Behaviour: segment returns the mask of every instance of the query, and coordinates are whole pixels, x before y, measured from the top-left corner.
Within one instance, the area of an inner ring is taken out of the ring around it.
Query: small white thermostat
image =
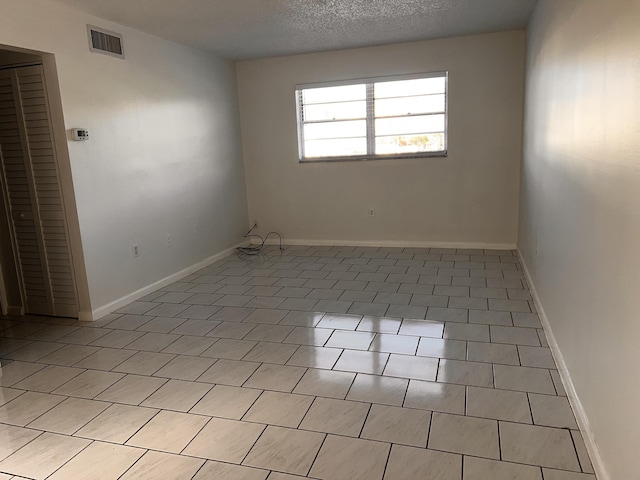
[[[89,131],[86,129],[76,128],[71,130],[72,134],[72,137],[74,141],[81,141],[88,140],[89,138]]]

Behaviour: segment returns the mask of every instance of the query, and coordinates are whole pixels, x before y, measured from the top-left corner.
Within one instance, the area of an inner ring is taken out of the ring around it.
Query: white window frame
[[[403,159],[437,157],[447,157],[448,153],[448,71],[431,72],[356,79],[348,80],[296,85],[295,94],[299,163],[331,162],[360,161],[391,159]],[[373,84],[382,82],[432,78],[441,77],[445,78],[444,135],[444,150],[429,152],[417,152],[402,154],[375,154],[375,121]],[[367,130],[367,155],[358,155],[305,158],[304,147],[304,137],[303,128],[305,124],[303,116],[302,91],[306,89],[354,85],[363,84],[367,85],[367,114],[366,118]]]

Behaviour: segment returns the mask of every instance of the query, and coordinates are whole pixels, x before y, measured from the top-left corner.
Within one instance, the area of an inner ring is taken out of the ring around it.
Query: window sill
[[[414,159],[438,157],[448,157],[448,151],[440,151],[438,152],[426,152],[404,155],[385,155],[363,156],[326,157],[299,159],[299,164],[312,163],[321,163],[344,162],[378,161],[379,160],[393,160]]]

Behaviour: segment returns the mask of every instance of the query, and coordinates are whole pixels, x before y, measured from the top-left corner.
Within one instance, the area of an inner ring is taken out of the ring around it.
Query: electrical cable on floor
[[[250,255],[259,255],[264,247],[266,242],[270,235],[274,235],[278,236],[279,240],[279,248],[282,253],[284,251],[282,243],[282,236],[277,232],[273,231],[268,233],[264,238],[261,236],[256,234],[252,234],[252,231],[257,227],[257,223],[256,222],[244,236],[244,238],[248,238],[250,239],[255,238],[259,239],[260,243],[259,244],[243,247],[238,247],[237,250],[239,254]]]

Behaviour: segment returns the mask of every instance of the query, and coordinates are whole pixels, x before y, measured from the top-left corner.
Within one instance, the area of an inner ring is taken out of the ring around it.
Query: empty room
[[[640,445],[640,307],[635,299],[640,283],[640,2],[634,0],[117,0],[3,0],[0,11],[0,480],[207,480],[640,480],[637,452]]]

